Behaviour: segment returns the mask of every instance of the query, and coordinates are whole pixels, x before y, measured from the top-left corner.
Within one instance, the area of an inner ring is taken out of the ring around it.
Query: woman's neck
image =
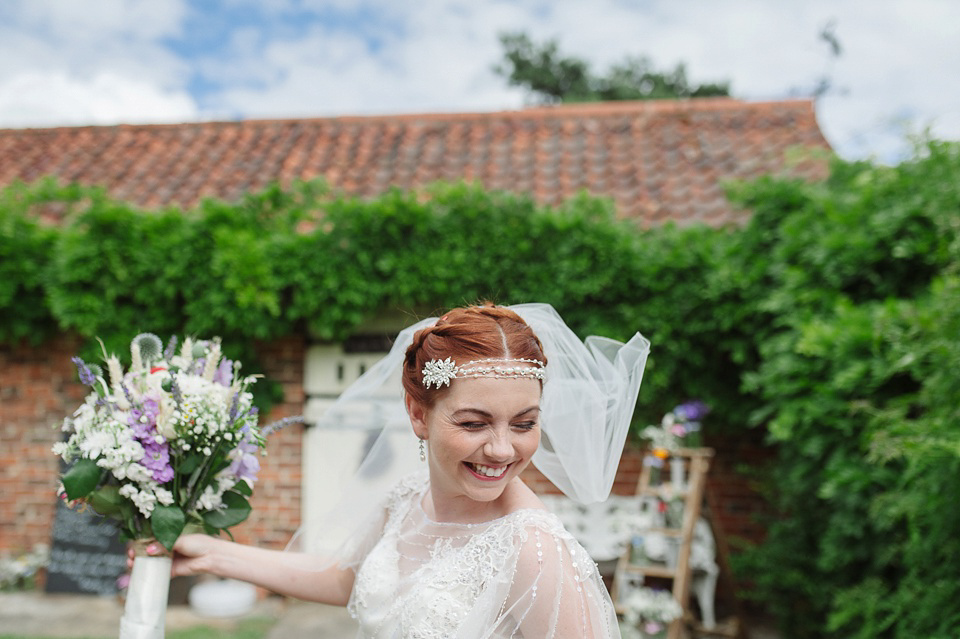
[[[445,495],[440,491],[434,490],[432,486],[426,493],[423,500],[423,509],[426,515],[434,521],[443,523],[470,524],[485,523],[505,516],[515,510],[513,506],[516,485],[520,481],[514,478],[499,497],[491,501],[478,501],[462,495]]]

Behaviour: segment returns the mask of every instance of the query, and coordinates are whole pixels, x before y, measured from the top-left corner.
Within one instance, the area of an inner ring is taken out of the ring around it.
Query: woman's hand
[[[194,533],[180,536],[174,545],[171,572],[172,576],[188,576],[211,572],[213,568],[213,553],[218,544],[231,543],[204,534]],[[167,553],[165,549],[159,542],[153,541],[145,549],[148,556],[161,556]],[[132,545],[127,550],[127,567],[132,568],[135,555]]]

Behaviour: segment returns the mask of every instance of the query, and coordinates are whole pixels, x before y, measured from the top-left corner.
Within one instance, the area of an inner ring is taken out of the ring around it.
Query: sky
[[[537,43],[556,39],[562,53],[584,59],[597,74],[630,56],[646,56],[657,70],[669,71],[682,62],[692,83],[728,81],[734,98],[757,101],[809,96],[821,78],[830,78],[830,90],[816,101],[817,120],[826,138],[841,157],[894,163],[911,155],[912,140],[926,133],[938,139],[960,139],[960,1],[951,0],[197,0],[4,0],[0,5],[0,127],[10,128],[413,113],[482,112],[518,109],[531,104],[531,97],[492,70],[504,55],[498,36],[505,32],[525,32]],[[842,48],[836,57],[819,34],[829,27]]]

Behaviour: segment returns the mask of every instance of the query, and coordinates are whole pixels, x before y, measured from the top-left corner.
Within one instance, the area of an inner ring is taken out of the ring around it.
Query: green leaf
[[[184,529],[186,522],[186,516],[180,507],[176,506],[172,506],[156,505],[151,516],[151,523],[154,535],[158,541],[170,550]]]
[[[63,477],[62,480],[68,499],[72,500],[85,497],[95,489],[99,481],[102,470],[97,466],[95,461],[88,459],[82,459],[77,461]]]
[[[237,492],[227,491],[223,496],[223,507],[217,510],[204,513],[203,518],[205,523],[219,529],[224,529],[242,522],[250,515],[251,508],[246,498]]]
[[[239,493],[248,497],[252,495],[253,489],[251,485],[247,481],[241,480],[233,487],[233,490]]]
[[[189,454],[184,460],[177,469],[177,472],[181,474],[189,474],[194,472],[204,460],[204,456],[197,454]]]
[[[105,516],[111,516],[121,514],[121,506],[127,501],[119,495],[119,487],[115,485],[102,486],[88,497],[91,507],[98,513]]]

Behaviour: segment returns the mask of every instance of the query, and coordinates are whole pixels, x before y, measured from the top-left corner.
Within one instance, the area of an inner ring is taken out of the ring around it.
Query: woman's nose
[[[495,429],[491,434],[490,438],[484,447],[484,454],[492,460],[501,461],[507,461],[513,456],[513,448],[508,433],[503,432],[499,432],[499,429]]]

